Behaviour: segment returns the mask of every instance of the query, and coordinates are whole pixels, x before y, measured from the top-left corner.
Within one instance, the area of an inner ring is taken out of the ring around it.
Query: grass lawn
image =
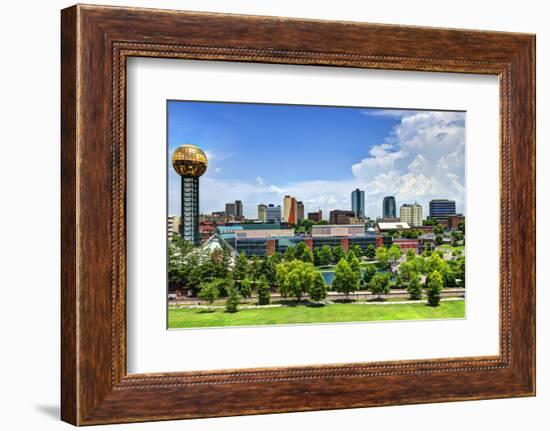
[[[312,306],[304,305],[250,309],[242,309],[235,313],[229,313],[222,309],[213,309],[169,308],[168,317],[170,328],[218,327],[229,326],[263,325],[317,323],[348,322],[388,320],[410,320],[440,318],[463,318],[465,314],[465,300],[456,300],[454,301],[442,301],[440,306],[434,308],[422,303],[381,305],[369,304],[331,304],[323,306]]]

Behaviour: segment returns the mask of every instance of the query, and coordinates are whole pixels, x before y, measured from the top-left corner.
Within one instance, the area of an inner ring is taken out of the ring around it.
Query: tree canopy
[[[359,286],[359,280],[360,274],[353,271],[346,259],[341,258],[336,267],[335,272],[335,276],[332,285],[332,289],[336,291],[345,294],[347,298],[350,293],[357,291]]]

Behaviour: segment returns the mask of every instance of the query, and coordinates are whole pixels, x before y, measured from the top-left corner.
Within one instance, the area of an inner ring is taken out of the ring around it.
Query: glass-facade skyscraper
[[[385,196],[383,199],[383,206],[382,210],[383,218],[396,218],[397,216],[396,202],[394,196]]]
[[[352,210],[356,218],[357,217],[365,217],[365,192],[356,188],[351,194],[352,206]]]
[[[446,224],[449,216],[456,214],[456,204],[454,200],[440,199],[435,199],[430,201],[429,205],[430,213],[429,217],[435,219],[439,223]]]

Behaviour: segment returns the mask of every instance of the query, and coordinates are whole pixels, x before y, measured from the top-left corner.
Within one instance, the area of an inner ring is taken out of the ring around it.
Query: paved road
[[[444,289],[441,293],[442,297],[465,297],[465,289],[461,288],[451,288],[449,289]],[[406,290],[402,289],[392,289],[389,294],[380,296],[385,299],[394,298],[408,298],[408,294]],[[177,300],[169,300],[170,304],[190,305],[203,303],[205,301],[201,301],[196,298],[180,298]],[[368,300],[373,298],[373,295],[367,291],[360,291],[349,295],[349,299],[364,300]],[[329,292],[327,294],[327,300],[333,301],[346,299],[346,295],[336,292]],[[283,299],[279,293],[272,293],[271,298],[271,302]],[[258,298],[254,296],[250,298],[247,298],[246,303],[256,303]],[[307,299],[306,295],[303,299]]]

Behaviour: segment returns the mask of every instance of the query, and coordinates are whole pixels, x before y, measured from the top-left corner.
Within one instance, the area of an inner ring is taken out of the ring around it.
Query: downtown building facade
[[[423,210],[421,205],[416,203],[414,204],[403,204],[400,208],[400,221],[408,224],[413,227],[422,226],[423,214]]]
[[[307,216],[308,220],[309,220],[316,223],[317,222],[321,221],[323,218],[321,209],[317,210],[319,211],[313,212],[308,212]]]
[[[257,217],[260,222],[267,222],[267,205],[263,204],[259,204],[257,208],[258,216],[259,217]]]
[[[296,224],[298,220],[298,211],[297,202],[296,198],[289,195],[286,195],[283,200],[283,217],[284,221],[290,224]]]
[[[297,221],[298,223],[304,220],[304,205],[302,201],[297,201]]]
[[[218,226],[216,233],[237,253],[243,252],[248,256],[270,256],[276,252],[283,254],[290,247],[295,247],[303,241],[312,252],[325,246],[333,247],[340,246],[346,251],[353,245],[357,245],[364,251],[371,245],[376,248],[381,247],[390,247],[394,241],[391,236],[365,230],[365,224],[349,225],[325,225],[313,226],[311,235],[295,235],[293,229],[285,228],[278,224],[228,226]]]
[[[243,205],[241,200],[237,200],[234,202],[225,204],[225,213],[227,218],[232,219],[240,219],[244,218],[243,215]]]
[[[456,204],[454,200],[442,199],[434,199],[429,202],[429,217],[436,220],[439,224],[446,225],[448,221],[449,216],[456,215]]]
[[[169,240],[172,240],[174,234],[178,234],[180,233],[181,225],[181,216],[169,215],[167,221],[167,236]]]
[[[281,223],[282,220],[281,207],[280,205],[275,206],[274,204],[269,204],[266,209],[266,222],[271,223]]]
[[[329,224],[333,225],[334,224],[350,224],[351,220],[356,217],[354,212],[353,211],[345,210],[331,210],[329,214]]]

